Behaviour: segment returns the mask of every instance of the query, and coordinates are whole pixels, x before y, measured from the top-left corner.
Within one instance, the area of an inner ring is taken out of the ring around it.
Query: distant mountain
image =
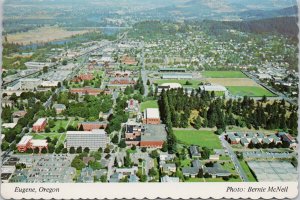
[[[224,32],[229,29],[233,29],[238,30],[243,32],[247,32],[259,34],[278,34],[286,36],[296,40],[299,32],[299,29],[297,25],[297,21],[298,21],[297,17],[276,17],[278,18],[273,18],[257,20],[243,21],[219,21],[205,20],[200,24],[204,27],[207,27],[207,29],[210,33],[214,34],[218,34]]]
[[[271,10],[263,11],[265,10],[250,10],[241,12],[237,14],[240,18],[244,20],[255,19],[260,19],[277,17],[288,16],[294,16],[298,15],[298,8],[295,4],[295,6],[293,6],[281,9]]]

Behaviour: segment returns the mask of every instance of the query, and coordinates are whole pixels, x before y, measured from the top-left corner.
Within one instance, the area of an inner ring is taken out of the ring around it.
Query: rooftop
[[[148,108],[143,112],[145,112],[144,116],[146,117],[144,118],[160,118],[159,109],[157,108]]]
[[[90,131],[67,131],[66,135],[67,133],[67,135],[80,134],[101,134],[105,135],[106,134],[105,130],[101,129],[94,129]]]
[[[141,136],[141,141],[157,141],[166,140],[167,134],[165,127],[165,125],[163,124],[151,125],[153,124],[147,124],[143,126],[145,131],[144,131]]]
[[[45,118],[40,118],[32,125],[35,126],[39,126],[43,124],[47,119]]]
[[[30,136],[23,136],[19,143],[17,144],[20,145],[25,145],[34,137]]]

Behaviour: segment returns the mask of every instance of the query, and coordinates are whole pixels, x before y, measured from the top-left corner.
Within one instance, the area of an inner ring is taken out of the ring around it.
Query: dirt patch
[[[206,82],[214,84],[217,84],[225,86],[260,86],[256,82],[248,78],[208,78],[207,77]]]
[[[74,35],[83,34],[89,32],[90,30],[69,31],[62,28],[56,27],[44,27],[24,32],[12,34],[8,34],[7,38],[8,42],[10,42],[22,44],[27,45],[25,44],[36,43],[42,43],[51,41],[58,40],[70,37]]]

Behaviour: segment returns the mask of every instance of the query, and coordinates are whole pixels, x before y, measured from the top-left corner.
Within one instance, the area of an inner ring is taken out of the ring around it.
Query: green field
[[[241,72],[241,71],[205,71],[202,73],[204,77],[209,78],[244,78],[248,77]]]
[[[61,135],[60,133],[39,133],[41,134],[33,133],[29,134],[33,136],[33,139],[44,139],[48,137],[52,139],[54,139],[56,137],[58,140]]]
[[[256,86],[228,86],[226,87],[232,95],[237,96],[243,96],[256,97],[260,97],[264,96],[264,95],[268,97],[273,97],[277,95],[275,95],[269,91],[262,87]]]
[[[251,172],[247,163],[243,160],[241,162],[241,160],[239,161],[242,167],[248,178],[250,182],[256,182],[256,179]]]
[[[150,101],[142,102],[141,105],[141,109],[142,113],[146,108],[158,108],[158,102],[155,100],[148,100]]]
[[[201,147],[206,147],[214,149],[222,149],[222,147],[219,139],[217,135],[216,135],[211,131],[206,131],[188,130],[174,130],[174,134],[176,135],[178,141],[179,141],[185,144],[192,145],[198,145]]]
[[[161,80],[156,80],[153,82],[159,85],[163,84],[164,83],[178,83],[182,85],[183,87],[187,87],[198,88],[200,83],[202,82],[198,80],[185,80],[171,79],[159,79]],[[188,81],[192,84],[190,85],[185,85],[187,81]]]

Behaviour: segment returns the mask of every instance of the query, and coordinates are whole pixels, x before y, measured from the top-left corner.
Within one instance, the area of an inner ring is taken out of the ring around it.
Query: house
[[[209,160],[214,160],[215,161],[219,160],[219,155],[215,154],[216,155],[211,155],[209,156]]]
[[[114,183],[120,182],[121,178],[122,180],[123,175],[119,173],[116,173],[112,174],[109,180],[109,182]]]
[[[270,141],[276,143],[274,144],[282,143],[281,139],[274,134],[273,134],[268,137]]]
[[[116,169],[116,173],[118,173],[124,175],[132,175],[137,173],[138,169],[138,167],[136,166],[131,167],[133,168],[118,168]]]
[[[197,167],[183,167],[182,170],[183,175],[187,177],[191,177],[194,178],[198,175],[199,171],[199,168]]]
[[[84,122],[78,123],[77,129],[78,128],[80,130],[86,131],[90,131],[94,129],[104,129],[108,126],[108,122],[107,121],[97,122],[99,121],[94,121],[92,122]]]
[[[259,138],[254,137],[256,138],[254,138],[250,141],[255,145],[261,143],[258,139]]]
[[[177,172],[176,171],[176,165],[173,163],[166,163],[162,165],[162,169],[161,169],[163,173],[169,174]]]
[[[139,178],[134,174],[131,174],[129,177],[128,182],[130,183],[134,183],[139,182]]]
[[[204,170],[203,168],[204,173],[207,173],[213,177],[211,178],[224,177],[228,177],[232,174],[228,171],[223,169],[219,163],[214,163],[213,167],[204,167]]]
[[[170,177],[167,175],[162,177],[161,178],[161,182],[179,182],[179,180],[180,182],[179,177]]]
[[[190,154],[192,158],[201,158],[201,153],[198,146],[194,145],[191,145],[189,149],[190,150]]]
[[[137,65],[138,62],[135,60],[136,59],[127,55],[123,55],[125,56],[122,56],[121,61],[122,64],[129,65]]]
[[[192,166],[195,167],[200,168],[198,169],[203,168],[204,165],[203,164],[199,159],[196,159],[192,161]]]
[[[243,146],[248,147],[248,146],[250,143],[248,139],[244,137],[243,138],[242,137],[240,141]]]
[[[240,141],[241,140],[237,138],[234,134],[230,133],[227,135],[227,139],[230,144],[239,144]]]
[[[45,118],[40,118],[33,124],[32,131],[37,132],[43,132],[45,130],[47,123],[47,119]]]
[[[148,108],[144,110],[143,121],[144,124],[160,124],[160,116],[159,109],[157,108]]]
[[[55,108],[56,114],[61,114],[65,109],[66,111],[66,106],[63,104],[54,104],[53,106],[54,110]]]
[[[93,169],[90,167],[86,167],[82,169],[80,175],[78,179],[78,182],[85,183],[93,183],[94,181],[94,179],[92,175],[93,175]]]
[[[279,137],[280,135],[283,142],[287,142],[290,146],[291,147],[296,147],[296,139],[289,134],[287,133],[279,133]]]
[[[167,137],[166,126],[163,124],[145,124],[144,126],[143,124],[144,130],[141,135],[141,139],[140,144],[141,147],[156,148],[162,148],[163,144],[167,139]]]
[[[132,74],[131,73],[130,71],[115,71],[113,72],[114,76],[115,77],[119,77],[117,78],[122,77],[128,77]]]
[[[9,129],[15,128],[14,127],[18,124],[16,123],[4,123],[3,122],[2,127]]]
[[[172,154],[161,152],[159,156],[160,160],[159,158],[160,163],[162,161],[166,161],[173,160],[175,158],[175,154]]]
[[[262,143],[266,144],[270,144],[272,142],[267,138],[263,138],[262,141]]]
[[[107,169],[99,169],[101,170],[97,170],[93,171],[93,176],[94,176],[98,179],[100,179],[102,176],[106,176],[107,174]]]
[[[15,123],[17,123],[20,118],[24,117],[27,113],[26,111],[23,110],[19,111],[13,112],[12,116],[14,124]]]

